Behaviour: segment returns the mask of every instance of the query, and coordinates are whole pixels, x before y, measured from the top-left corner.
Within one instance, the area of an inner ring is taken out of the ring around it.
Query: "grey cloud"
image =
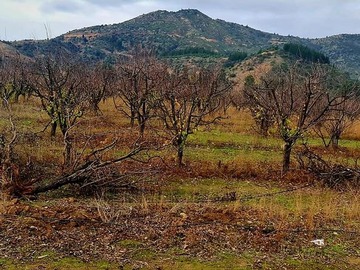
[[[81,1],[73,0],[53,0],[46,2],[41,5],[41,11],[47,13],[55,13],[59,12],[74,13],[81,11],[83,7]]]
[[[143,2],[145,1],[137,0],[100,0],[102,1],[96,0],[83,0],[87,3],[89,3],[96,6],[105,7],[120,7],[124,5],[129,5],[134,4],[139,2]],[[146,1],[149,2],[154,2],[152,1]]]
[[[113,8],[122,8],[125,6],[132,8],[134,4],[141,3],[152,3],[157,1],[131,0],[52,0],[44,2],[41,6],[41,11],[47,13],[52,13],[63,12],[75,14],[79,13],[80,14],[84,14],[103,10],[107,10],[111,13]]]

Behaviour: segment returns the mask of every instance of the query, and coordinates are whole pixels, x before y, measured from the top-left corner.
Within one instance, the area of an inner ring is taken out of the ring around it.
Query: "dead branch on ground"
[[[304,149],[298,153],[297,158],[301,168],[309,171],[315,175],[324,185],[331,188],[340,189],[349,186],[355,187],[359,187],[360,183],[360,169],[356,164],[353,168],[345,166],[341,164],[333,164],[325,160],[317,154],[312,151],[306,146],[304,146]]]

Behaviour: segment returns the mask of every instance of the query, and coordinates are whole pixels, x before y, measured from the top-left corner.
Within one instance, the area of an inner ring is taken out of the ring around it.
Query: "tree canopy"
[[[292,43],[286,43],[283,48],[284,50],[285,51],[293,55],[298,58],[303,59],[307,61],[325,64],[323,63],[329,64],[330,62],[329,58],[322,53],[300,44]]]

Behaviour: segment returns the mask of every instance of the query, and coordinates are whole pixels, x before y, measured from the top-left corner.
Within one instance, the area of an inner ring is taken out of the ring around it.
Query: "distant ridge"
[[[274,46],[280,46],[287,42],[301,43],[319,51],[329,56],[331,62],[337,65],[355,76],[360,76],[360,35],[351,35],[347,34],[315,39],[307,39],[290,36],[284,36],[263,32],[250,27],[217,19],[215,20],[195,9],[184,9],[176,12],[161,10],[142,15],[122,23],[107,25],[101,25],[74,30],[47,41],[32,42],[28,41],[21,41],[9,43],[22,53],[31,57],[40,52],[45,52],[60,46],[64,46],[73,53],[78,53],[87,58],[94,60],[104,59],[111,56],[126,53],[136,45],[140,44],[153,47],[161,54],[197,47],[222,55],[226,55],[235,51],[243,51],[251,53]]]

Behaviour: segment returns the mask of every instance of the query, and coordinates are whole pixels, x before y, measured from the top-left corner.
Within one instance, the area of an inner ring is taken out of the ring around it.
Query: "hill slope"
[[[96,45],[102,48],[110,51],[127,49],[139,43],[156,47],[163,52],[190,47],[200,47],[219,52],[231,51],[241,49],[249,51],[253,51],[262,47],[269,46],[274,35],[266,33],[247,27],[219,20],[214,20],[198,11],[199,10],[182,10],[177,12],[159,11],[153,12],[119,24],[91,27],[73,31],[59,37],[64,41],[71,42],[80,46],[85,44],[88,46],[92,46]]]
[[[250,53],[276,45],[280,45],[290,41],[304,44],[320,51],[329,56],[331,62],[354,74],[360,74],[360,35],[341,35],[318,39],[302,39],[297,37],[276,35],[264,32],[245,26],[220,20],[215,20],[196,10],[188,9],[176,12],[158,11],[143,15],[122,23],[110,25],[100,25],[71,31],[48,41],[35,42],[31,41],[22,41],[12,43],[18,50],[27,55],[32,56],[37,53],[47,51],[58,46],[64,46],[73,53],[80,53],[87,58],[95,60],[102,59],[113,55],[122,54],[139,44],[155,47],[160,54],[164,54],[191,48],[201,48],[220,55],[224,55],[236,51],[244,51]]]
[[[0,58],[5,57],[16,57],[18,54],[17,50],[12,46],[4,42],[1,42],[0,40]]]
[[[317,49],[327,55],[330,59],[332,63],[341,68],[359,77],[360,77],[360,34],[354,34],[352,35],[348,34],[339,35],[331,36],[326,38],[316,39],[311,40],[311,42],[315,47]]]

